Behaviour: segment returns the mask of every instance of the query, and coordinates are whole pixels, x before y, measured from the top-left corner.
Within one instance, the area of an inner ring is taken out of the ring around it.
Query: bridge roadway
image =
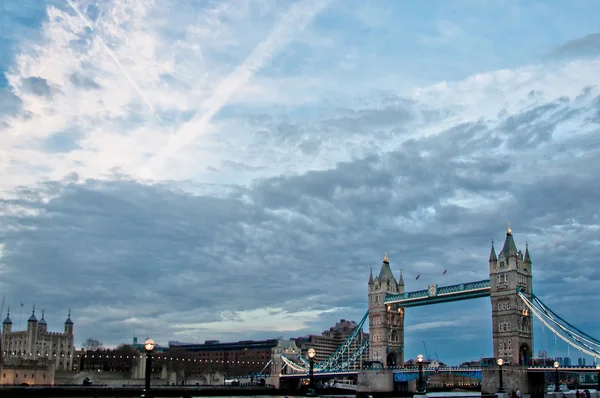
[[[492,367],[436,367],[423,367],[423,373],[458,373],[475,372],[485,370],[494,371],[498,371],[498,366]],[[559,367],[558,371],[562,373],[566,372],[575,373],[598,372],[594,365],[582,367],[583,366]],[[359,372],[355,370],[351,371],[346,370],[342,371],[314,372],[314,377],[351,376],[356,376]],[[548,366],[544,367],[540,366],[531,366],[526,368],[527,372],[556,372],[555,368]],[[388,368],[384,369],[397,373],[414,373],[419,371],[418,367],[403,367],[401,368]],[[294,373],[292,374],[284,374],[279,377],[283,378],[290,379],[308,377],[309,373]],[[383,370],[383,368],[365,368],[361,370]],[[507,365],[504,371],[515,368]],[[522,367],[515,367],[521,369]]]
[[[385,298],[385,304],[396,304],[402,307],[414,307],[449,302],[458,301],[490,296],[490,279],[452,285],[439,287],[435,284],[430,285],[428,289],[410,292],[395,294],[387,294]]]

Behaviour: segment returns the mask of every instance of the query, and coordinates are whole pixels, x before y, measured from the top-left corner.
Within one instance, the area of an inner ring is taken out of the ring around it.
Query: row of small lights
[[[21,352],[17,353],[16,351],[8,352],[8,354],[5,350],[3,353],[5,355],[28,355],[24,352]],[[71,357],[71,355],[70,353],[66,355],[67,357]],[[31,356],[35,355],[32,353],[27,354],[30,356]],[[42,356],[41,352],[36,355],[38,356]],[[64,357],[65,357],[65,354],[62,354],[59,356]],[[53,354],[54,357],[58,356],[58,354]],[[44,356],[50,356],[50,355],[46,353]]]

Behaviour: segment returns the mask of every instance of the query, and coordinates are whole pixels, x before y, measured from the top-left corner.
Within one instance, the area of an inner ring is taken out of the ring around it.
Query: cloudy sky
[[[492,238],[501,243],[509,221],[519,248],[530,242],[536,293],[554,310],[593,335],[600,322],[589,314],[597,309],[600,245],[600,185],[597,172],[600,155],[600,3],[595,0],[506,2],[498,0],[428,1],[301,0],[295,1],[244,0],[220,1],[160,0],[7,0],[0,17],[0,286],[16,327],[29,316],[33,304],[45,309],[50,329],[59,331],[71,307],[77,343],[94,336],[110,346],[129,341],[133,335],[167,341],[237,340],[318,333],[342,318],[359,320],[366,310],[366,285],[371,265],[377,272],[386,251],[396,275],[402,267],[408,290],[487,278],[487,259]],[[422,352],[424,339],[430,354],[451,363],[492,355],[489,298],[409,310],[406,318],[408,358]],[[535,350],[566,351],[547,331],[537,328]]]

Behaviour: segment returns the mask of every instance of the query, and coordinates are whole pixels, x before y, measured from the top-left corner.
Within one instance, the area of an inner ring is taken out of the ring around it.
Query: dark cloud
[[[420,289],[432,282],[447,284],[487,278],[490,240],[502,241],[507,221],[511,221],[519,248],[528,240],[534,263],[535,292],[556,311],[576,323],[588,318],[600,273],[596,265],[600,192],[595,169],[600,150],[596,130],[579,131],[576,135],[556,137],[569,123],[584,119],[591,109],[581,109],[574,99],[558,99],[490,120],[458,124],[435,135],[409,140],[392,152],[379,152],[323,170],[258,180],[248,187],[230,187],[228,195],[189,194],[176,183],[144,185],[122,176],[111,181],[81,180],[75,175],[34,187],[22,187],[9,199],[0,200],[0,240],[3,244],[1,284],[10,303],[33,300],[61,321],[68,307],[73,307],[79,341],[92,334],[113,345],[130,338],[132,328],[161,340],[242,339],[300,335],[325,329],[341,318],[359,320],[366,310],[366,283],[370,267],[378,272],[383,253],[388,251],[396,276],[402,267],[408,290]],[[422,341],[446,360],[466,360],[491,354],[490,300],[484,299],[407,311],[408,356],[421,352]],[[216,333],[199,324],[223,319],[238,323],[244,311],[266,308],[272,314],[339,308],[308,322],[305,329],[286,333],[271,329]],[[348,125],[372,125],[383,110],[339,113],[327,120],[343,121],[328,131],[341,131]],[[307,138],[317,141],[322,131],[290,119],[286,128],[298,135],[287,139],[298,141],[308,131]],[[394,107],[380,124],[398,125],[411,117]],[[466,356],[447,336],[461,336],[475,351]],[[268,118],[256,118],[269,127],[267,135],[276,137],[279,124]],[[590,319],[585,327],[596,329],[599,323]],[[232,160],[226,167],[241,166]],[[31,275],[38,275],[34,285]]]
[[[39,77],[30,77],[22,79],[21,84],[24,91],[31,93],[38,96],[47,97],[51,97],[54,91],[52,87],[48,84],[47,80]]]
[[[554,49],[548,56],[552,58],[568,59],[590,57],[596,57],[600,55],[600,33],[592,33],[582,37],[574,39]]]
[[[97,83],[92,79],[92,78],[84,76],[81,75],[76,73],[72,73],[69,77],[69,81],[75,86],[87,89],[99,89],[102,87]]]

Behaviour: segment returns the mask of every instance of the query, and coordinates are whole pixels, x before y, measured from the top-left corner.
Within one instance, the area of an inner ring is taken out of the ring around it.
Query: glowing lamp
[[[146,352],[150,353],[154,350],[155,346],[155,342],[151,339],[149,338],[145,341],[144,346],[144,350],[145,348]]]

